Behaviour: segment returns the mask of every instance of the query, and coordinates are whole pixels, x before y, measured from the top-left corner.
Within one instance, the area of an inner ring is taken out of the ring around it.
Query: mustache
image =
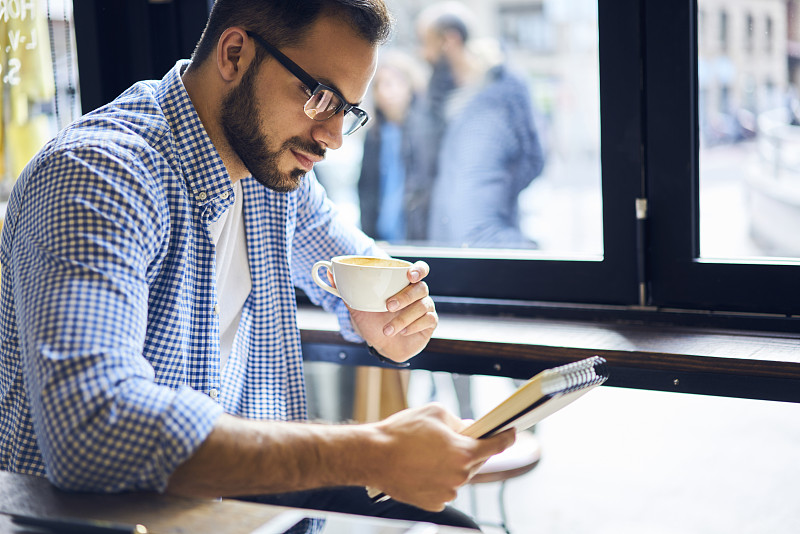
[[[326,149],[313,142],[304,140],[299,137],[293,137],[284,142],[284,149],[296,149],[300,151],[305,152],[324,158],[326,154]]]

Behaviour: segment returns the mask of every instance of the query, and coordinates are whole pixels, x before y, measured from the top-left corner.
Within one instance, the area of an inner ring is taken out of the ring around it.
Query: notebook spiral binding
[[[589,386],[601,384],[606,381],[609,375],[606,360],[599,356],[595,356],[555,368],[552,370],[562,376],[566,383],[563,393],[568,393]]]

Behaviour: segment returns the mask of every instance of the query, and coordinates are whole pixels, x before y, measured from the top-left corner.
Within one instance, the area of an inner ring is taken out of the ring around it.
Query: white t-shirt
[[[232,206],[215,222],[211,224],[210,231],[216,254],[215,258],[217,281],[217,298],[219,309],[220,343],[220,369],[223,369],[230,355],[241,316],[243,306],[252,288],[252,282],[247,249],[243,209],[243,194],[240,180],[233,185],[235,198]]]

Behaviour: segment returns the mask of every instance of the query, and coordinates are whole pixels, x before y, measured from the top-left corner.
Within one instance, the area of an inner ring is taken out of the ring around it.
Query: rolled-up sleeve
[[[27,177],[14,228],[14,245],[11,259],[15,279],[14,301],[19,331],[25,389],[29,399],[34,428],[49,480],[63,489],[97,491],[164,490],[171,472],[194,452],[210,432],[222,409],[215,401],[188,387],[173,388],[157,384],[154,369],[142,354],[148,323],[148,268],[159,253],[168,232],[166,204],[157,187],[150,187],[144,173],[135,159],[107,150],[83,147],[51,156]]]

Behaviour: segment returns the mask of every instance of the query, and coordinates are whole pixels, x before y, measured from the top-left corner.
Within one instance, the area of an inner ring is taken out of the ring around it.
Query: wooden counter
[[[527,378],[543,369],[593,355],[600,355],[608,360],[611,376],[606,385],[612,386],[736,397],[800,402],[800,334],[732,331],[669,326],[657,327],[648,325],[453,315],[440,315],[440,325],[425,351],[412,360],[412,368]],[[359,345],[343,341],[334,317],[317,308],[302,307],[298,318],[305,358],[358,365],[375,365],[376,361]]]

